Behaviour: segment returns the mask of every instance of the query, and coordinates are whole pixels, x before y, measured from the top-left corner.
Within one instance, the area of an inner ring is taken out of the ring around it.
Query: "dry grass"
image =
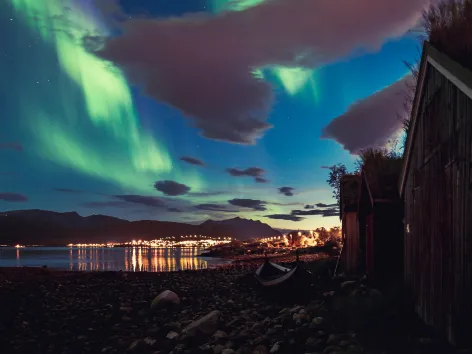
[[[429,41],[434,47],[465,67],[472,69],[472,0],[446,0],[432,6],[423,14],[425,30]]]
[[[423,14],[423,24],[425,31],[426,37],[420,37],[419,42],[421,45],[426,38],[434,47],[462,65],[467,68],[472,69],[472,0],[444,0],[440,2],[432,5]],[[417,82],[419,71],[419,59],[417,63],[405,63],[412,74],[414,80],[409,84],[404,104],[404,114],[399,114],[399,119],[402,121],[403,129],[407,137],[410,126],[410,117],[416,90]],[[407,141],[403,141],[403,148],[406,142]]]
[[[387,149],[377,148],[369,148],[361,151],[359,155],[359,159],[357,163],[358,167],[370,172],[370,173],[389,172],[393,172],[392,169],[396,170],[395,166],[397,161],[401,161],[401,156],[393,151],[388,151]]]
[[[366,177],[369,182],[370,188],[377,198],[393,199],[398,197],[397,183],[402,167],[402,157],[398,154],[384,149],[374,148],[370,148],[362,151],[359,155],[358,165],[364,172]]]

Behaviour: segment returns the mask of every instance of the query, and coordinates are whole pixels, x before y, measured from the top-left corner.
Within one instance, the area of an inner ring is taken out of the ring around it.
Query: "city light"
[[[180,241],[177,241],[175,236],[166,237],[161,239],[157,239],[148,241],[144,240],[133,240],[129,242],[119,243],[97,243],[89,244],[85,243],[75,244],[68,244],[68,247],[86,248],[123,247],[138,247],[161,248],[188,247],[208,248],[214,246],[231,243],[232,238],[228,237],[212,237],[192,235],[184,235],[179,237]],[[188,239],[190,238],[196,238],[194,239]]]

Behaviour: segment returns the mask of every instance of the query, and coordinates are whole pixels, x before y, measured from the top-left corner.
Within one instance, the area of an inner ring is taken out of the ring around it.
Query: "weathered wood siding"
[[[417,131],[413,141],[410,163],[406,178],[405,191],[405,245],[404,249],[405,265],[405,281],[417,311],[424,321],[442,331],[452,341],[458,343],[463,342],[471,325],[472,281],[471,263],[472,249],[472,172],[472,101],[437,70],[429,64],[426,73],[422,99],[417,119]]]
[[[359,233],[357,217],[357,212],[346,212],[343,221],[344,248],[343,253],[345,273],[350,275],[359,274],[359,258],[360,254],[359,241]]]

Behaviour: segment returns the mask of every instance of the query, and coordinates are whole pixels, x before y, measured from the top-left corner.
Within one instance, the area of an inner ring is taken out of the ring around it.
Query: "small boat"
[[[280,285],[290,279],[297,272],[298,268],[298,264],[294,267],[290,269],[274,263],[266,259],[264,263],[256,270],[255,275],[256,278],[262,286],[266,287],[270,287]]]
[[[284,287],[286,286],[292,288],[301,285],[302,287],[309,284],[313,274],[307,270],[299,260],[298,253],[297,251],[297,259],[295,265],[291,268],[285,267],[272,262],[266,257],[264,262],[256,271],[254,275],[258,282],[265,288],[280,287]]]

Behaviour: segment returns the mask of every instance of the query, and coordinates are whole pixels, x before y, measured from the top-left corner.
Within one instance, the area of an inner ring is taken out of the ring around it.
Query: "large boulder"
[[[222,314],[219,310],[214,310],[197,320],[191,323],[186,327],[182,330],[181,334],[185,336],[203,336],[208,337],[213,335],[218,329],[218,327],[222,319]]]
[[[151,304],[151,310],[155,310],[172,307],[178,307],[180,304],[180,300],[179,296],[175,293],[169,290],[165,290],[154,299]]]

